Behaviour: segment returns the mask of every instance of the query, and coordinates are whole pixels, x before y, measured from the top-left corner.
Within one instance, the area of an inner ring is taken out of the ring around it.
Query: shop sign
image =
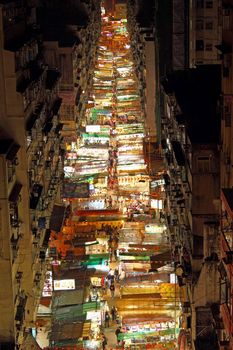
[[[100,132],[100,125],[86,125],[86,132],[88,133],[91,132],[89,133],[94,132]]]
[[[54,280],[54,291],[65,290],[74,290],[75,288],[75,280],[73,279],[67,279],[63,280]]]
[[[151,188],[153,188],[163,185],[165,185],[165,183],[164,179],[158,179],[160,180],[155,180],[151,182]]]
[[[101,313],[100,311],[94,312],[96,311],[88,311],[86,316],[86,320],[93,320],[91,321],[100,323],[101,321]]]
[[[91,277],[91,282],[93,286],[101,287],[101,278],[97,277]]]
[[[151,208],[161,210],[163,209],[163,202],[162,200],[152,199],[151,200]]]
[[[47,271],[46,273],[46,277],[42,293],[43,298],[44,297],[48,297],[52,296],[52,271]]]

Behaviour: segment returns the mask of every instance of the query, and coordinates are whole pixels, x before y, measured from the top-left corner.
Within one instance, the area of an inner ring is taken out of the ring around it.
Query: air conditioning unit
[[[16,278],[17,283],[20,283],[21,278],[22,280],[23,272],[21,271],[17,271],[15,278]]]
[[[34,285],[37,287],[41,286],[40,285],[40,281],[35,281],[34,279]]]
[[[12,164],[16,166],[19,165],[19,161],[17,157],[15,157],[12,162]]]
[[[51,197],[53,196],[54,191],[51,189],[49,189],[48,192],[48,196]]]
[[[32,158],[32,163],[35,165],[37,165],[38,161],[38,159],[36,158]]]
[[[40,282],[41,278],[41,274],[40,273],[36,273],[34,280],[36,282]]]

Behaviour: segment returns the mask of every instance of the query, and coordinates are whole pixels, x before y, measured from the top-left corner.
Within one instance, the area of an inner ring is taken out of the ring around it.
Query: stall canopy
[[[83,289],[78,289],[78,290],[58,291],[54,291],[53,294],[53,308],[57,308],[65,306],[70,305],[82,304],[84,299],[85,290]]]
[[[66,323],[62,324],[58,323],[54,323],[52,329],[50,340],[54,342],[58,345],[58,342],[67,341],[73,340],[76,341],[80,338],[85,338],[89,337],[91,324],[90,322],[75,322],[71,323]]]
[[[56,309],[53,313],[53,318],[58,321],[76,321],[86,317],[86,313],[89,311],[96,311],[100,309],[100,302],[89,302],[87,303],[83,303],[83,304],[67,306]]]

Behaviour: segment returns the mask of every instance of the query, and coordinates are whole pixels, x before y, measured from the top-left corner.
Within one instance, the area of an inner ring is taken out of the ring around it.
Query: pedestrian
[[[106,293],[106,289],[108,288],[108,280],[106,276],[105,280],[104,289]]]
[[[105,350],[107,343],[107,339],[105,335],[103,333],[102,342],[102,346],[103,350]]]
[[[113,282],[110,286],[111,297],[114,298],[115,288],[115,286]]]
[[[117,281],[118,283],[119,277],[119,273],[118,268],[115,268],[114,274],[116,282]]]
[[[109,313],[107,312],[109,311],[106,311],[105,316],[105,326],[106,328],[109,327],[110,317]]]
[[[117,260],[117,249],[114,249],[114,256],[116,262]]]
[[[121,324],[121,320],[119,314],[116,314],[116,322],[119,326]]]
[[[115,332],[117,340],[118,346],[120,342],[120,341],[118,337],[121,332],[122,334],[121,327],[118,327]]]
[[[114,305],[111,309],[111,314],[113,322],[116,318],[116,309]]]

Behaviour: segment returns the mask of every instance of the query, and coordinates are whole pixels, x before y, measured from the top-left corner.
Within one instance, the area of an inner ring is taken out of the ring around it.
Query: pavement
[[[119,349],[121,348],[117,343],[117,339],[115,333],[115,332],[118,327],[118,325],[114,319],[114,321],[110,320],[110,327],[104,328],[104,333],[107,339],[107,344],[105,348],[107,350],[115,349]],[[115,293],[113,298],[112,299],[110,291],[108,288],[105,298],[107,301],[109,308],[110,311],[113,305],[114,306],[115,306],[116,300],[120,298],[120,287],[119,283],[115,283]],[[114,261],[110,263],[110,269],[115,269],[118,265],[118,261]]]

